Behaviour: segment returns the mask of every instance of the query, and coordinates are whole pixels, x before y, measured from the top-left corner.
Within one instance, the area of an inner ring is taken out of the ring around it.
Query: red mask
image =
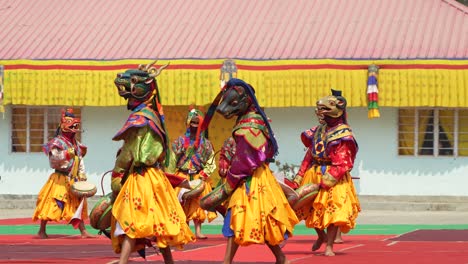
[[[76,118],[73,112],[73,109],[69,108],[62,110],[62,115],[60,124],[60,128],[62,132],[67,133],[76,133],[80,131],[81,122],[80,118]]]

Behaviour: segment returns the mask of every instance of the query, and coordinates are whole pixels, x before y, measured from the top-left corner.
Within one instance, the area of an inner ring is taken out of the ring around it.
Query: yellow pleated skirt
[[[213,212],[208,212],[204,210],[200,207],[200,199],[211,192],[212,188],[208,181],[207,181],[205,185],[205,189],[200,196],[194,199],[188,199],[182,202],[182,206],[188,222],[189,221],[194,220],[203,223],[208,217],[208,222],[212,222],[213,220],[217,218],[217,213]],[[200,179],[200,175],[193,175],[191,179],[189,175],[179,172],[177,174],[184,177],[188,180],[193,180]],[[181,190],[181,188],[175,188],[177,195]]]
[[[116,224],[117,221],[127,236],[134,239],[143,238],[150,238],[156,241],[156,246],[160,248],[165,248],[169,246],[175,246],[179,248],[188,243],[196,239],[186,222],[186,217],[173,188],[163,172],[157,168],[147,168],[143,175],[134,172],[130,174],[121,189],[113,204],[112,213],[113,218],[111,228],[113,249],[116,253],[120,253],[123,237],[114,235]],[[137,246],[134,250],[138,250]]]
[[[338,226],[343,233],[347,233],[355,227],[357,215],[361,210],[360,205],[350,173],[348,173],[334,186],[327,190],[321,188],[313,203],[308,206],[304,206],[296,211],[298,218],[305,221],[305,225],[309,228],[314,228],[325,229],[332,224]],[[321,175],[320,166],[312,166],[304,175],[302,185],[310,183],[319,184],[321,179]]]
[[[62,174],[54,172],[49,177],[49,178],[40,191],[37,199],[35,211],[32,218],[33,221],[39,220],[43,220],[59,222],[63,220],[69,222],[80,205],[81,200],[70,192],[71,185],[76,181]],[[87,202],[85,198],[81,219],[84,220],[88,218]],[[63,209],[58,205],[57,201],[63,202]]]
[[[294,211],[290,206],[280,186],[266,164],[261,167],[257,168],[251,178],[249,190],[247,193],[247,182],[240,185],[233,193],[230,199],[228,207],[231,211],[230,227],[234,234],[234,242],[241,246],[246,246],[252,244],[262,244],[267,242],[271,245],[279,245],[285,238],[285,233],[291,238],[294,227],[299,221]]]

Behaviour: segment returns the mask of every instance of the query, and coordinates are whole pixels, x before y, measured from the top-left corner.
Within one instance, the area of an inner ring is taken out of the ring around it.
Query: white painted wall
[[[350,108],[348,112],[348,119],[360,147],[352,174],[361,178],[355,181],[359,194],[370,195],[441,195],[468,196],[468,157],[461,158],[401,157],[397,156],[397,108],[381,108],[381,118],[371,120],[367,119],[367,110],[363,108]],[[129,113],[124,107],[84,107],[82,114],[82,126],[86,131],[82,137],[83,143],[88,146],[89,152],[85,159],[85,164],[88,174],[88,179],[98,185],[98,194],[101,194],[100,183],[102,175],[113,167],[115,154],[121,143],[111,141],[112,136],[118,131],[125,121]],[[23,154],[19,153],[10,153],[10,110],[8,106],[5,118],[0,120],[0,194],[37,194],[39,190],[47,179],[52,170],[48,168],[48,161],[46,156],[41,153]],[[273,120],[272,125],[280,147],[280,153],[277,159],[284,163],[300,164],[304,154],[304,149],[299,137],[301,132],[318,123],[312,108],[276,108],[266,110],[267,115]],[[104,180],[105,192],[109,191],[109,174]]]
[[[98,194],[102,194],[101,185],[101,179],[103,174],[114,167],[115,154],[123,142],[116,142],[111,140],[114,134],[122,127],[130,112],[124,107],[84,107],[82,110],[82,127],[85,131],[82,135],[82,143],[88,147],[88,152],[84,159],[85,168],[87,172],[88,180],[98,186]],[[48,157],[43,153],[10,153],[10,109],[8,106],[5,119],[0,119],[0,194],[37,194],[53,170],[49,168]],[[106,194],[110,189],[110,175],[107,175],[103,184]]]
[[[370,195],[439,195],[468,196],[468,157],[451,158],[447,157],[408,157],[398,156],[397,148],[398,132],[397,108],[381,108],[381,118],[371,120],[367,118],[367,108],[349,108],[348,113],[348,121],[353,130],[356,139],[359,145],[359,149],[352,175],[361,178],[355,184],[359,194]],[[267,109],[267,113],[273,120],[272,125],[279,143],[280,151],[277,159],[284,162],[300,164],[305,152],[299,136],[302,131],[318,124],[313,108],[283,108],[281,109]]]

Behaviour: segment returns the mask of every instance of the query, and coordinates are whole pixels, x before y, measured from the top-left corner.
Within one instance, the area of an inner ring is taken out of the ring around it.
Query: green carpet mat
[[[416,230],[427,229],[468,229],[468,225],[408,225],[404,224],[392,225],[374,225],[368,224],[366,225],[359,225],[348,233],[348,235],[399,235]],[[37,234],[40,225],[10,225],[8,226],[0,226],[0,235],[32,235]],[[71,235],[78,235],[80,230],[76,230],[70,225],[51,224],[47,226],[47,233],[50,235],[54,234]],[[294,235],[317,235],[313,229],[306,228],[304,224],[299,224],[295,226]],[[205,234],[221,234],[221,225],[207,225],[202,225],[202,232]],[[88,231],[93,234],[97,234],[99,232],[90,226],[86,226]],[[191,226],[193,232],[193,226]]]

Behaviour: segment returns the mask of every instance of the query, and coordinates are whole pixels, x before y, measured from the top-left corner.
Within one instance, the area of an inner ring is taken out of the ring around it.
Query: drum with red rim
[[[191,190],[185,193],[184,196],[185,199],[191,199],[198,198],[204,190],[205,188],[205,181],[204,181],[200,179],[196,179],[189,182],[191,189]]]
[[[98,230],[104,230],[108,229],[111,225],[112,206],[113,202],[113,193],[111,192],[104,196],[99,199],[91,211],[89,218],[90,218],[90,225],[94,228]]]
[[[73,183],[71,187],[71,193],[80,198],[84,197],[86,198],[91,197],[95,195],[97,191],[96,185],[93,184],[87,181],[78,181],[74,183]]]

